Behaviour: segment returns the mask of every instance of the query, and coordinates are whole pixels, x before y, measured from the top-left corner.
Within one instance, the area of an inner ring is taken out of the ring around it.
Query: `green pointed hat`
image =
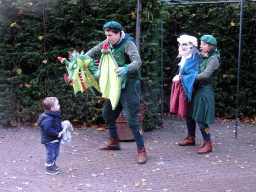
[[[204,42],[214,46],[218,45],[217,44],[217,42],[215,38],[211,35],[203,35],[200,39],[201,41],[205,41]]]
[[[115,21],[109,21],[111,22],[107,22],[103,27],[103,31],[104,30],[107,28],[113,29],[117,30],[122,31],[123,28],[121,24]]]

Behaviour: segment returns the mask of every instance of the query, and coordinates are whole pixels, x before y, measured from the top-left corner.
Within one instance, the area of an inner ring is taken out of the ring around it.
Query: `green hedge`
[[[187,33],[193,35],[199,39],[203,34],[212,34],[217,40],[218,44],[218,48],[221,54],[221,62],[218,83],[216,90],[216,117],[235,118],[237,83],[238,50],[239,42],[239,34],[240,4],[206,4],[200,4],[183,6],[179,5],[175,6],[166,6],[166,9],[164,23],[164,75],[165,111],[168,111],[169,105],[169,98],[171,90],[171,82],[172,78],[176,73],[178,60],[176,57],[178,54],[177,41],[177,37],[182,34]],[[254,97],[256,88],[255,86],[256,78],[255,68],[256,66],[255,54],[256,46],[255,42],[256,36],[256,3],[244,3],[242,39],[241,70],[240,68],[240,101],[239,105],[240,109],[240,117],[247,116],[255,118],[256,101]]]
[[[38,116],[42,111],[41,102],[44,97],[49,96],[56,96],[60,101],[63,119],[75,120],[81,122],[85,122],[90,125],[103,123],[101,112],[104,101],[98,97],[80,93],[75,96],[72,87],[64,83],[63,76],[66,72],[65,66],[57,60],[57,56],[68,57],[68,51],[76,50],[79,52],[83,50],[87,51],[95,45],[105,39],[104,33],[102,29],[103,25],[108,21],[113,20],[120,22],[123,26],[125,31],[135,37],[136,23],[136,0],[106,0],[102,1],[88,0],[59,0],[54,3],[50,0],[40,1],[13,1],[2,1],[0,4],[0,10],[2,14],[1,20],[0,37],[2,43],[0,45],[0,52],[6,54],[1,54],[0,58],[1,64],[1,70],[5,77],[5,85],[12,88],[13,96],[5,95],[14,103],[5,105],[6,110],[1,115],[1,122],[5,124],[30,121],[35,122]],[[156,32],[158,28],[158,22],[160,15],[161,4],[156,1],[143,1],[143,7],[141,20],[143,27],[141,41],[142,59],[144,63],[142,74],[145,74],[145,82],[149,85],[149,89],[157,93],[159,85],[157,81],[158,75],[155,61],[158,56],[158,52]],[[158,105],[156,105],[153,99],[158,98],[157,94],[153,97],[149,94],[144,98],[148,103],[148,110],[145,116],[144,129],[152,129],[155,125],[157,118]],[[157,71],[151,73],[152,68]],[[4,91],[8,94],[10,90]]]
[[[107,21],[116,20],[122,24],[125,31],[135,37],[136,21],[136,10],[137,0],[60,0],[52,1],[48,0],[42,1],[38,0],[30,1],[7,0],[0,3],[0,39],[1,91],[0,110],[1,123],[6,124],[29,121],[34,122],[42,111],[41,102],[45,96],[55,96],[59,98],[64,119],[74,120],[92,125],[103,123],[101,112],[104,101],[98,97],[80,93],[75,96],[72,87],[64,83],[63,76],[66,72],[65,66],[56,59],[59,56],[68,58],[68,51],[87,51],[95,45],[105,39],[102,27]],[[219,76],[219,81],[216,91],[216,115],[219,117],[234,118],[236,99],[236,86],[239,28],[239,15],[240,9],[239,4],[201,5],[189,5],[185,6],[179,5],[167,5],[156,0],[142,0],[141,21],[141,54],[143,65],[141,72],[144,80],[148,87],[149,92],[143,96],[148,105],[148,109],[144,116],[144,130],[149,130],[154,128],[158,122],[158,118],[160,111],[160,103],[164,102],[164,111],[169,112],[169,102],[171,81],[177,70],[178,58],[177,37],[184,33],[188,33],[199,38],[204,34],[211,34],[216,37],[221,55],[221,64]],[[244,3],[243,36],[241,64],[240,93],[240,110],[241,116],[255,117],[255,81],[256,75],[255,70],[255,42],[256,8],[254,3]],[[161,19],[163,19],[163,30],[164,100],[160,101],[161,81]]]

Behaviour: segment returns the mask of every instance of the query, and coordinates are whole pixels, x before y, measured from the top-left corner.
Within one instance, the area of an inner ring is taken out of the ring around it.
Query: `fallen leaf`
[[[97,131],[105,131],[107,129],[103,127],[104,128],[97,128]]]
[[[17,71],[17,74],[21,74],[22,72],[22,70],[20,69],[15,70]]]
[[[24,83],[26,84],[24,85],[28,88],[31,87],[31,84]]]
[[[41,40],[45,37],[42,36],[39,36],[38,39]]]
[[[137,186],[138,188],[141,183],[136,182],[135,184],[136,188]]]
[[[134,19],[136,18],[136,13],[132,11],[131,12],[131,18]]]
[[[244,167],[242,165],[238,165],[238,167],[243,169]]]

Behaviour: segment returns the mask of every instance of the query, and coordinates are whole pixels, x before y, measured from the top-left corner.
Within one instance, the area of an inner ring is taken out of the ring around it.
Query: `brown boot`
[[[212,143],[210,140],[209,142],[205,141],[204,142],[201,148],[199,148],[201,149],[196,152],[199,154],[205,154],[211,152],[212,152]]]
[[[186,139],[178,144],[180,145],[178,146],[189,146],[187,145],[195,146],[195,136],[188,135]]]
[[[144,147],[138,147],[137,149],[139,156],[138,154],[138,158],[137,162],[138,164],[142,164],[146,163],[147,159],[146,148]]]
[[[109,143],[107,144],[103,144],[105,145],[100,146],[100,150],[120,150],[119,141],[118,139],[111,139]]]

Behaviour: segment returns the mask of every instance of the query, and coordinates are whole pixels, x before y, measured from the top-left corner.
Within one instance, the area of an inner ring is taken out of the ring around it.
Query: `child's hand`
[[[62,136],[62,133],[60,132],[58,136],[59,140]]]

